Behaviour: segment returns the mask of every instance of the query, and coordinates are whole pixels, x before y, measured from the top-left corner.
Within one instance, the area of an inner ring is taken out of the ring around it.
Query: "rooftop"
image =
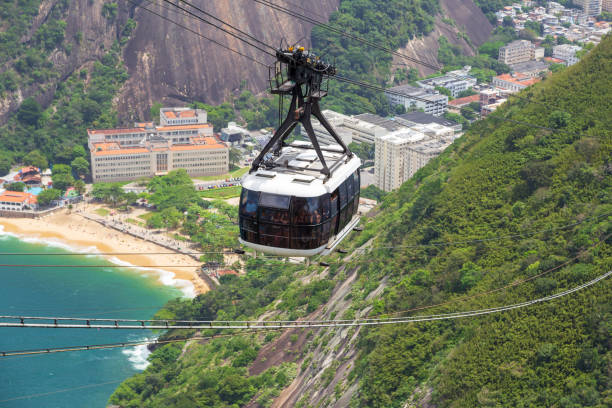
[[[421,112],[411,112],[405,114],[399,115],[398,118],[415,123],[420,124],[436,123],[442,125],[450,127],[454,127],[459,124],[443,117],[439,117]]]
[[[479,94],[475,94],[477,95],[473,95],[455,99],[449,102],[448,104],[454,106],[458,107],[466,105],[473,102],[479,102],[480,96]]]
[[[379,126],[390,131],[398,130],[406,127],[390,119],[384,118],[380,116],[374,114],[368,113],[357,115],[353,118],[363,121]]]
[[[504,74],[494,77],[499,80],[508,82],[524,86],[529,86],[536,83],[540,81],[540,78],[531,78],[523,74],[519,73],[512,74],[514,75],[508,74]]]
[[[37,197],[31,193],[25,192],[4,191],[4,192],[0,194],[0,201],[7,202],[21,203],[25,203],[32,204],[37,202]]]
[[[513,64],[509,67],[515,72],[524,72],[540,70],[543,71],[547,70],[549,66],[546,62],[540,61],[528,61],[523,63]]]

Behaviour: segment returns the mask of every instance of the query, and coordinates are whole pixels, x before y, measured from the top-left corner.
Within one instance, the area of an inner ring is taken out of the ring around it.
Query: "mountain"
[[[435,66],[439,65],[438,58],[439,38],[443,36],[452,44],[460,47],[463,55],[474,56],[478,47],[488,40],[493,28],[490,22],[472,0],[440,0],[442,11],[436,18],[434,30],[424,37],[412,39],[398,51],[411,56],[417,56],[422,61]],[[394,57],[395,67],[415,68],[422,77],[435,72],[431,68],[405,60],[399,57]]]
[[[245,277],[229,276],[219,288],[190,301],[173,300],[158,314],[158,318],[240,320],[353,319],[357,317],[427,315],[489,308],[537,299],[579,286],[612,269],[612,104],[612,35],[607,38],[579,63],[526,90],[479,123],[395,192],[387,195],[379,208],[363,220],[366,229],[343,244],[350,254],[328,257],[331,266],[302,266],[279,260],[247,259]],[[178,341],[157,348],[152,354],[150,368],[121,384],[109,402],[127,407],[319,406],[408,407],[504,407],[553,406],[560,407],[609,406],[612,401],[612,282],[608,279],[565,297],[502,313],[452,320],[362,328],[316,328],[241,334],[235,331],[225,338],[180,340],[194,331],[169,331],[163,339]],[[215,334],[202,330],[200,337]]]

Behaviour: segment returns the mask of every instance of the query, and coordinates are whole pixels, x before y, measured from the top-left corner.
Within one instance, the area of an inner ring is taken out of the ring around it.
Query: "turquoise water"
[[[32,187],[27,190],[27,191],[32,194],[38,196],[42,190],[42,188],[40,187]]]
[[[159,284],[157,275],[146,276],[123,268],[28,268],[0,267],[0,315],[63,316],[118,318],[149,318],[169,299],[181,296],[181,291]],[[118,383],[146,367],[146,346],[128,348],[62,353],[47,355],[16,357],[0,357],[0,407],[32,407],[104,407]],[[129,331],[60,329],[0,328],[0,351],[135,341],[153,337],[151,332]],[[0,264],[46,264],[98,265],[110,263],[99,257],[75,256],[35,256],[30,253],[68,253],[61,248],[34,243],[27,243],[3,234],[0,238],[0,252],[18,252],[24,254],[17,256],[0,256]]]

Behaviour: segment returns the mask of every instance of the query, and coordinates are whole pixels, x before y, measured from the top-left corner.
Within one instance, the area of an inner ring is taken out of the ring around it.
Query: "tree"
[[[231,148],[229,153],[229,157],[230,167],[234,168],[239,166],[242,155],[241,151],[235,148]]]
[[[153,103],[150,109],[151,120],[157,124],[159,124],[160,116],[160,111],[163,106],[164,105],[160,102],[157,102]]]
[[[558,129],[566,127],[571,119],[571,114],[563,111],[555,110],[550,114],[549,119],[549,125],[554,128]]]
[[[52,189],[47,189],[42,191],[37,197],[37,201],[40,206],[45,206],[49,205],[52,201],[57,200],[61,197],[62,193],[60,189],[50,188]]]
[[[77,157],[71,162],[71,166],[74,171],[78,177],[84,177],[88,175],[89,175],[89,163],[85,158],[81,157]]]
[[[42,170],[47,169],[49,165],[46,157],[38,150],[34,150],[26,154],[23,158],[23,163],[26,165],[30,165],[41,169]]]
[[[503,19],[502,26],[505,27],[510,27],[514,28],[514,22],[511,16],[505,16]]]
[[[11,158],[7,156],[0,156],[0,176],[3,176],[9,173],[11,168],[12,162]]]
[[[87,154],[85,148],[81,145],[76,145],[72,147],[71,153],[71,157],[74,161],[77,157],[81,157],[86,158]]]
[[[11,191],[18,192],[22,192],[25,190],[26,186],[23,182],[14,182],[16,183],[11,183],[6,186],[6,190]]]
[[[24,100],[19,109],[17,115],[18,120],[23,124],[26,125],[37,127],[42,116],[43,111],[41,106],[34,98],[30,97]]]
[[[57,174],[53,174],[52,177],[53,187],[60,190],[64,191],[74,184],[75,180],[71,174],[61,173]]]
[[[84,181],[79,179],[80,180],[76,180],[74,184],[75,189],[79,195],[84,195],[85,191],[86,193],[86,188],[85,183]]]
[[[72,170],[70,166],[69,165],[61,164],[54,164],[52,170],[53,175],[60,174],[71,174]]]

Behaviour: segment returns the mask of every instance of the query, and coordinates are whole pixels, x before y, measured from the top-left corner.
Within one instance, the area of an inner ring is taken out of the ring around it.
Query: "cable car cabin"
[[[340,146],[336,145],[326,146],[321,149],[326,163],[331,163],[332,174],[326,181],[321,172],[321,163],[310,143],[302,142],[296,142],[283,148],[280,155],[267,170],[260,169],[243,177],[239,212],[240,224],[240,242],[245,245],[258,251],[275,255],[307,257],[319,254],[328,254],[350,232],[359,221],[357,214],[360,188],[360,159],[355,155],[350,158],[343,154]]]

